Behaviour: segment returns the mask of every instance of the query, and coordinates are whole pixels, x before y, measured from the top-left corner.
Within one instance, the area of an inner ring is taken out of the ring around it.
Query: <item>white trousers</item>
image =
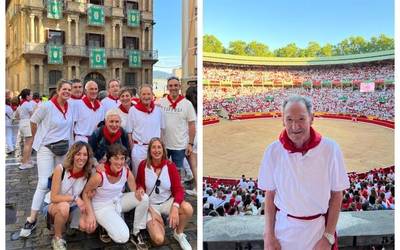
[[[117,243],[126,243],[129,239],[129,229],[125,222],[121,216],[121,212],[127,212],[136,207],[135,211],[133,227],[133,233],[136,234],[142,229],[146,229],[147,216],[149,205],[149,199],[146,194],[143,196],[141,202],[137,200],[134,192],[129,192],[123,194],[120,200],[103,203],[93,203],[93,207],[97,223],[101,225],[107,232],[113,241]]]
[[[38,181],[35,193],[33,197],[31,209],[36,211],[40,210],[42,204],[44,200],[45,194],[49,191],[47,187],[48,183],[48,177],[52,175],[54,167],[59,164],[63,162],[65,156],[57,156],[52,153],[51,150],[44,146],[41,146],[38,151],[37,154]]]
[[[282,250],[312,250],[317,242],[322,238],[325,228],[325,217],[322,216],[316,219],[312,220],[301,220],[289,217],[284,213],[280,211],[276,212],[275,232],[275,237],[279,240]]]
[[[15,149],[15,144],[13,130],[13,126],[6,126],[6,142],[7,150],[10,151],[14,151]]]
[[[148,145],[146,145],[134,144],[134,146],[131,153],[132,164],[132,168],[134,176],[136,177],[137,175],[138,168],[141,161],[145,160],[147,156]]]
[[[88,141],[88,137],[85,136],[75,135],[75,141],[74,142],[82,141],[87,143]]]

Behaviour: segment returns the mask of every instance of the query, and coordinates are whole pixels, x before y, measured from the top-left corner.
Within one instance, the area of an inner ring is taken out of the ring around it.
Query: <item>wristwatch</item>
[[[330,234],[326,232],[323,234],[324,236],[328,241],[330,245],[333,245],[335,242],[335,238],[333,234]]]

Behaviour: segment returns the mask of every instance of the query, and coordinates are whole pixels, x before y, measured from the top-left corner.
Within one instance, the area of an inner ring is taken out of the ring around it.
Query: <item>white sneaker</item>
[[[194,177],[192,177],[194,176],[189,173],[187,173],[184,178],[184,182],[191,182],[189,181],[193,180]]]
[[[177,241],[182,249],[185,250],[192,250],[192,248],[188,241],[186,237],[188,237],[183,233],[177,234],[175,229],[174,232],[173,236]]]
[[[21,164],[18,168],[21,170],[29,169],[34,167],[34,165],[30,163],[26,163],[28,164]]]
[[[189,189],[185,190],[186,193],[191,196],[195,196],[196,197],[197,196],[197,192],[195,188],[191,190]]]
[[[64,250],[68,249],[66,247],[66,241],[64,239],[60,238],[58,239],[54,237],[52,240],[52,248],[55,250]]]

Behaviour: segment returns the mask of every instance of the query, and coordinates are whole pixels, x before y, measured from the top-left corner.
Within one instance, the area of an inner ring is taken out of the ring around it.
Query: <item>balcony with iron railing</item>
[[[87,49],[86,46],[67,45],[66,45],[64,46],[65,50],[65,56],[85,57],[89,56],[88,55]]]
[[[157,60],[158,58],[158,51],[156,50],[148,50],[146,51],[142,51],[142,60]]]

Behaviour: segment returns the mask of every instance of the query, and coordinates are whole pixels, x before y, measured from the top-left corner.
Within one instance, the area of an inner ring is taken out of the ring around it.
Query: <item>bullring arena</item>
[[[239,178],[243,173],[248,177],[257,178],[260,163],[266,146],[276,140],[283,127],[281,118],[263,118],[259,119],[239,120],[232,121],[221,119],[219,123],[208,125],[203,127],[204,145],[204,176],[220,177],[225,178]],[[394,165],[394,130],[387,127],[369,123],[359,122],[353,122],[349,120],[334,119],[328,118],[315,118],[313,126],[318,131],[324,136],[334,139],[340,146],[344,155],[347,172],[366,172],[374,168],[390,166]]]

